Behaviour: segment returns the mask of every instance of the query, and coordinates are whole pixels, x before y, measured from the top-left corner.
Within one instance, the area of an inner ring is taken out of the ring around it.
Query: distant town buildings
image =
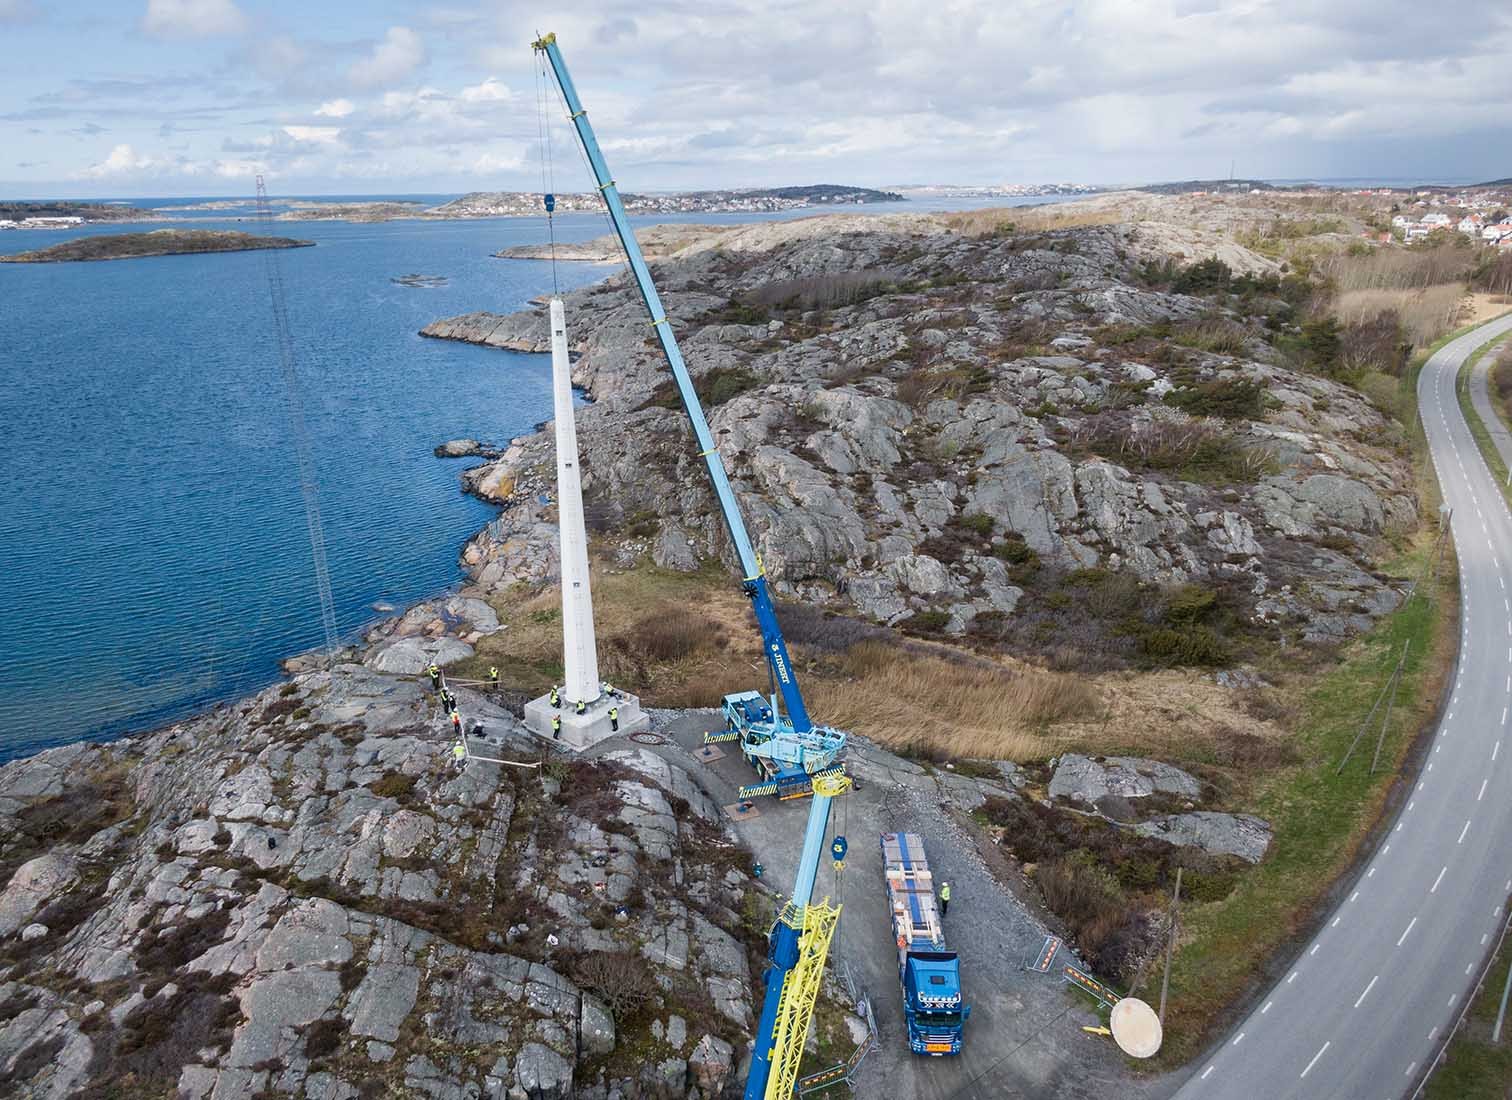
[[[38,216],[18,220],[10,219],[0,219],[0,230],[19,229],[37,229],[66,228],[83,224],[84,219],[76,216]]]

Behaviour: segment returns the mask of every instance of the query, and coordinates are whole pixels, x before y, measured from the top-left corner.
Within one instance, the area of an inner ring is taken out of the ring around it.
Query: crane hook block
[[[553,212],[556,204],[555,196],[551,193],[546,193],[543,197],[544,206],[547,213],[549,214]]]
[[[848,850],[847,839],[842,835],[836,835],[832,843],[831,848],[834,862],[837,864],[843,863]]]

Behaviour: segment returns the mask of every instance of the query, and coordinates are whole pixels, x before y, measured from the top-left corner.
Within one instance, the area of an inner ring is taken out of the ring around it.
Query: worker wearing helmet
[[[557,687],[553,686],[550,691],[549,696],[549,703],[554,708],[560,708],[560,694]]]
[[[453,709],[451,713],[451,717],[454,733],[459,739],[462,735],[462,724],[459,711]]]
[[[437,665],[433,662],[428,667],[427,672],[431,680],[433,691],[438,691],[440,688],[440,671]]]
[[[489,675],[490,683],[493,688],[497,689],[499,681],[499,672],[496,666],[490,666]]]
[[[619,712],[617,706],[611,706],[608,711],[608,715],[610,719],[612,731],[617,731],[619,723],[618,720]]]
[[[463,741],[459,740],[454,743],[452,750],[453,760],[459,769],[464,768],[467,754],[466,747]]]
[[[580,699],[575,703],[575,713],[582,716],[586,711],[586,703]]]
[[[946,915],[951,897],[951,888],[949,882],[942,882],[939,894],[941,906],[940,910],[942,918]]]
[[[552,731],[554,739],[560,739],[561,731],[561,717],[558,715],[552,717]]]

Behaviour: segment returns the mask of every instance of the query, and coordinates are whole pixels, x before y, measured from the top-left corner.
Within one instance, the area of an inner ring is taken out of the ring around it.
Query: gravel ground
[[[846,961],[873,1002],[881,1043],[863,1066],[855,1094],[901,1100],[986,1100],[1007,1097],[1106,1097],[1112,1087],[1126,1094],[1134,1082],[1121,1056],[1108,1040],[1089,1036],[1079,1029],[1098,1022],[1092,1001],[1069,990],[1057,977],[1024,971],[1023,962],[1040,950],[1047,932],[1035,914],[994,877],[974,842],[962,813],[999,786],[953,776],[937,778],[917,766],[857,739],[848,751],[848,762],[862,787],[834,803],[830,832],[847,834],[850,854],[839,884],[827,860],[822,865],[814,895],[835,897],[846,906],[831,958]],[[947,943],[961,955],[964,990],[972,1009],[960,1057],[920,1058],[907,1050],[892,934],[883,886],[879,835],[891,831],[912,831],[923,837],[936,879],[951,882],[953,897],[945,928]],[[693,755],[704,731],[720,724],[714,711],[653,711],[653,729],[671,742],[651,749],[684,767],[722,805],[734,802],[735,788],[752,776],[736,751],[707,764]],[[809,802],[781,804],[767,799],[757,805],[758,815],[737,820],[736,830],[765,868],[768,883],[786,893],[795,874]],[[591,756],[622,746],[616,738],[595,747]],[[1056,964],[1073,960],[1063,951]]]

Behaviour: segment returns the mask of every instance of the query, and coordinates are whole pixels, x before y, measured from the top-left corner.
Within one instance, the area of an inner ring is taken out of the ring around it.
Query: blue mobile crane
[[[776,691],[768,704],[754,692],[725,697],[726,722],[733,725],[748,760],[761,763],[772,782],[813,793],[800,862],[791,898],[781,909],[770,934],[765,992],[744,1100],[787,1100],[792,1094],[828,950],[839,917],[840,907],[812,900],[833,797],[843,794],[851,782],[833,762],[846,741],[843,732],[813,725],[798,685],[761,564],[754,550],[681,352],[593,131],[552,33],[533,42],[533,49],[548,62],[640,292],[673,377],[743,570],[743,589],[751,601],[770,672],[787,712],[778,712]],[[830,850],[838,866],[845,854],[845,838],[837,837]]]

